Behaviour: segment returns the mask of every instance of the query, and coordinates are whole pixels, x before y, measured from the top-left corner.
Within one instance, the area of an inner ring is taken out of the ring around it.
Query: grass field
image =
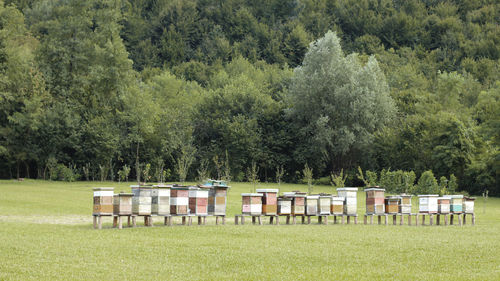
[[[0,280],[82,279],[87,280],[140,280],[163,279],[195,280],[236,279],[240,280],[271,279],[331,280],[335,279],[374,280],[500,280],[500,198],[489,198],[485,208],[481,197],[476,202],[476,226],[429,226],[329,225],[234,226],[232,216],[240,212],[241,200],[240,193],[251,191],[251,184],[233,183],[229,196],[227,226],[216,226],[211,222],[205,226],[183,226],[163,227],[159,221],[155,228],[111,229],[111,218],[105,219],[104,230],[93,230],[92,225],[92,186],[112,186],[117,191],[129,191],[128,184],[87,182],[69,183],[38,181],[0,181]],[[358,192],[358,214],[365,214],[364,193]],[[280,191],[307,190],[307,186],[285,185],[280,186]],[[332,187],[315,187],[315,192],[332,192]],[[273,184],[261,184],[261,187],[278,187]]]

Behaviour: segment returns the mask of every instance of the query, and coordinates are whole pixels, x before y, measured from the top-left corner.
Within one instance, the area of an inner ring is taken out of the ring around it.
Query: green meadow
[[[136,228],[111,229],[111,218],[104,218],[103,230],[94,230],[92,226],[92,187],[104,186],[115,187],[115,192],[130,191],[129,183],[99,182],[84,182],[70,183],[28,180],[23,182],[0,180],[0,280],[44,280],[48,279],[119,280],[145,280],[158,279],[203,280],[229,279],[246,280],[332,280],[336,279],[371,280],[500,280],[500,198],[489,198],[486,202],[481,198],[476,199],[476,225],[454,226],[407,226],[379,225],[362,225],[365,209],[364,192],[358,192],[359,225],[338,225],[318,225],[314,219],[312,225],[269,225],[266,218],[264,225],[234,225],[233,215],[240,212],[241,200],[240,193],[252,191],[252,184],[232,182],[228,200],[228,217],[226,225],[215,226],[214,220],[209,220],[205,226],[182,226],[178,217],[172,227],[163,226],[158,218],[153,229],[140,226]],[[282,184],[279,191],[308,190],[304,185]],[[314,192],[334,192],[331,186],[315,186]],[[257,187],[279,188],[277,184],[261,184]],[[416,212],[417,203],[414,198],[413,207]]]

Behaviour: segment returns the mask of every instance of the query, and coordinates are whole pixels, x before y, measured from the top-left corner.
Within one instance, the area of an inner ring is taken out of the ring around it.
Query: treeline
[[[328,1],[265,0],[260,1],[154,0],[127,1],[123,0],[60,0],[56,1],[0,0],[0,178],[18,177],[73,180],[181,180],[209,176],[245,180],[257,178],[262,181],[300,181],[306,163],[318,180],[343,171],[347,174],[346,185],[363,185],[356,175],[358,166],[371,171],[414,171],[416,179],[428,169],[438,178],[456,178],[458,189],[478,194],[488,189],[491,195],[500,195],[500,4],[496,1],[372,1],[368,0]]]

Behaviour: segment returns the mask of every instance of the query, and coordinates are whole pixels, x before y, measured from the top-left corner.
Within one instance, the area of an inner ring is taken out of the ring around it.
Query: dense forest
[[[412,179],[440,186],[458,182],[458,190],[480,195],[486,189],[493,195],[500,195],[500,3],[493,0],[191,0],[0,0],[0,178],[38,178],[58,180],[98,180],[183,181],[211,176],[239,181],[250,180],[299,182],[308,169],[318,183],[328,183],[342,172],[347,186],[364,184],[358,170],[379,172],[381,184],[383,176],[413,173]]]

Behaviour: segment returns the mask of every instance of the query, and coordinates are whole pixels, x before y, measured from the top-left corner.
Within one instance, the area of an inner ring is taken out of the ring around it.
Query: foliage
[[[332,186],[337,187],[344,187],[347,178],[347,174],[346,172],[345,176],[342,168],[339,174],[337,174],[331,173],[330,176]]]
[[[439,186],[437,181],[432,171],[425,171],[420,177],[417,184],[415,192],[417,194],[439,194]]]
[[[256,188],[256,183],[259,182],[259,167],[258,167],[256,162],[252,160],[251,167],[252,168],[248,168],[247,171],[247,180],[252,183],[253,187],[252,193],[253,192],[255,192]]]
[[[308,187],[308,194],[312,194],[313,190],[312,180],[313,178],[313,169],[309,167],[307,163],[306,163],[303,170],[302,169],[303,178],[303,182],[307,183]]]

